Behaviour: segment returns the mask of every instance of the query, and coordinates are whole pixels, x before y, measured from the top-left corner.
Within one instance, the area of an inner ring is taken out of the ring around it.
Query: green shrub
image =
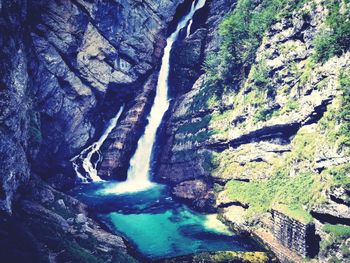
[[[334,236],[335,238],[340,239],[346,239],[350,237],[350,226],[337,224],[338,225],[326,224],[323,226],[323,230],[328,233]]]
[[[342,146],[346,147],[350,147],[350,70],[345,71],[341,72],[339,79],[340,85],[342,91],[341,106],[341,110],[339,114],[339,120],[338,120],[341,124],[340,128],[337,134],[338,137],[340,141],[339,143],[342,148]]]
[[[266,121],[272,118],[273,114],[274,111],[270,109],[267,109],[263,108],[261,109],[260,109],[255,113],[253,119],[254,117],[254,122],[265,121]]]
[[[329,0],[327,6],[329,10],[329,14],[326,20],[326,25],[328,26],[328,30],[326,30],[320,35],[315,39],[314,43],[316,51],[314,55],[314,59],[318,62],[324,63],[329,59],[334,56],[340,56],[345,52],[350,50],[350,15],[349,0],[340,1],[334,0]]]
[[[329,174],[332,178],[333,182],[333,186],[338,187],[343,187],[349,190],[350,190],[350,177],[348,176],[350,173],[350,164],[342,164],[344,165],[333,166],[324,171],[324,173]]]
[[[299,101],[291,100],[287,102],[286,107],[286,111],[288,112],[296,110],[298,110],[300,106],[298,102]]]
[[[257,64],[253,66],[252,71],[252,77],[254,81],[255,84],[260,87],[267,87],[270,81],[268,73],[268,67],[266,66],[266,62],[264,59]]]

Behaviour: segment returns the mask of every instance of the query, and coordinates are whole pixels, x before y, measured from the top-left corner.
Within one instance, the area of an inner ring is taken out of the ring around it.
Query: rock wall
[[[133,148],[142,132],[154,89],[154,80],[164,44],[167,26],[171,21],[181,0],[165,1],[116,1],[54,0],[50,1],[0,0],[0,182],[1,244],[10,236],[8,245],[1,246],[0,253],[5,259],[22,261],[28,251],[28,259],[39,260],[36,256],[48,256],[53,260],[78,262],[69,256],[79,252],[90,260],[96,260],[96,256],[86,255],[96,253],[106,262],[130,262],[134,261],[126,253],[124,241],[120,237],[111,235],[101,230],[97,223],[90,219],[79,202],[39,182],[43,179],[57,189],[65,189],[74,185],[76,178],[69,160],[99,136],[110,118],[117,113],[121,105],[126,104],[122,127],[113,132],[104,154],[108,164],[102,168],[108,175],[116,172],[115,167],[122,171],[127,165]],[[36,232],[36,225],[57,226],[56,232],[61,234],[60,239],[52,240],[52,231],[43,227],[43,233]],[[19,243],[25,234],[29,250],[21,254],[18,250]],[[127,151],[121,151],[121,156],[111,158],[119,141]],[[24,235],[12,230],[16,227],[24,229]],[[71,251],[61,255],[57,249]],[[84,230],[76,228],[80,224],[84,225]],[[43,200],[36,195],[45,193]],[[64,218],[68,213],[72,219]],[[45,246],[55,244],[56,248]],[[6,254],[6,247],[12,252]]]
[[[204,11],[208,13],[203,17],[195,17],[193,23],[193,31],[187,38],[177,41],[172,52],[171,64],[175,72],[170,72],[170,87],[172,96],[176,98],[170,106],[171,113],[165,129],[165,137],[167,141],[162,150],[160,157],[158,171],[155,175],[157,180],[169,183],[175,186],[175,194],[182,199],[184,199],[190,204],[197,203],[196,207],[200,209],[210,209],[213,199],[213,192],[209,190],[212,186],[212,179],[207,167],[201,165],[206,157],[204,149],[200,146],[204,138],[200,139],[201,142],[195,144],[186,136],[187,129],[192,130],[191,124],[198,121],[198,125],[195,129],[201,129],[205,130],[208,123],[206,116],[211,110],[202,108],[192,112],[192,106],[195,104],[194,99],[200,90],[202,83],[203,85],[202,66],[205,55],[214,50],[217,50],[219,45],[218,26],[224,15],[235,6],[236,1],[232,0],[228,1],[207,1]],[[192,186],[196,194],[189,195],[185,193],[192,190]],[[193,185],[201,185],[201,187],[197,187]]]
[[[225,15],[247,4],[250,16],[261,13],[267,2],[259,1],[228,1],[209,1],[207,20],[191,35],[178,43],[173,52],[173,63],[180,75],[173,76],[172,93],[174,97],[165,133],[166,142],[160,155],[159,166],[156,179],[172,185],[174,195],[200,210],[218,209],[237,226],[254,233],[261,228],[272,236],[274,232],[285,254],[307,256],[318,252],[308,251],[308,231],[314,232],[313,228],[298,222],[310,221],[315,223],[315,230],[323,239],[320,244],[328,242],[336,234],[324,232],[328,225],[342,224],[344,228],[349,227],[347,206],[348,194],[347,186],[349,170],[348,165],[349,152],[339,137],[340,129],[348,121],[336,114],[348,105],[347,92],[341,89],[345,82],[344,77],[350,64],[349,52],[344,52],[323,62],[315,62],[316,43],[324,32],[329,32],[329,14],[333,5],[341,7],[338,16],[344,15],[348,4],[340,1],[315,1],[308,2],[287,1],[282,11],[261,36],[261,42],[253,54],[243,53],[251,55],[252,63],[248,66],[232,64],[236,58],[234,53],[228,55],[221,64],[216,62],[223,56],[219,25]],[[289,208],[284,217],[276,212],[275,226],[265,222],[281,204]],[[252,43],[248,42],[234,49],[237,53],[259,42],[255,38]],[[327,254],[328,260],[331,254],[341,260],[345,257],[331,249],[330,245],[323,250],[334,251]],[[203,53],[199,57],[196,51],[193,57],[186,57],[190,50],[195,51],[204,46]],[[223,74],[236,77],[235,81],[223,84]],[[319,246],[319,240],[314,238],[311,250]],[[346,246],[346,241],[338,241],[337,247]],[[206,32],[204,41],[196,36]],[[304,231],[300,235],[292,236],[299,230]],[[228,25],[227,36],[233,30]],[[278,220],[282,220],[287,226],[283,227]],[[327,260],[319,253],[316,257]],[[217,75],[210,75],[213,70]],[[342,182],[336,180],[341,177]]]
[[[140,112],[139,119],[128,119],[128,141],[124,142],[125,148],[133,151],[133,147],[141,133],[148,107],[140,107],[140,103],[135,103],[135,98],[139,96],[147,105],[153,100],[149,93],[152,85],[145,84],[156,69],[164,44],[165,29],[175,13],[177,5],[182,1],[147,1],[143,2],[125,1],[60,1],[1,1],[1,79],[2,131],[8,148],[16,149],[18,153],[8,156],[4,153],[3,163],[9,165],[11,157],[18,164],[17,168],[13,166],[6,173],[11,177],[4,179],[3,186],[14,180],[12,189],[16,189],[21,182],[29,178],[27,159],[29,160],[34,171],[57,187],[62,188],[72,184],[76,178],[69,160],[100,135],[105,124],[119,109],[122,104],[128,104],[129,115]],[[113,160],[117,163],[128,163],[129,152],[119,160]],[[10,203],[12,194],[5,190],[4,194]],[[24,157],[24,152],[30,153]]]
[[[282,245],[294,251],[301,256],[306,257],[313,256],[314,252],[312,246],[311,248],[312,242],[316,239],[315,232],[315,224],[305,224],[301,222],[287,216],[279,211],[274,210],[272,211],[273,227],[273,234],[279,241]]]

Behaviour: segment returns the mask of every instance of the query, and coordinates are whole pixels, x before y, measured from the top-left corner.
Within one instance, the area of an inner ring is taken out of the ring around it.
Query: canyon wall
[[[299,1],[208,0],[205,7],[195,15],[189,37],[184,31],[171,53],[170,91],[172,102],[161,138],[162,146],[154,179],[171,185],[174,196],[202,211],[219,211],[224,219],[235,227],[267,240],[273,249],[298,262],[305,256],[315,257],[321,261],[348,259],[350,214],[349,207],[349,120],[350,58],[348,38],[350,9],[348,1],[328,0]],[[166,36],[190,3],[180,0],[108,1],[66,0],[53,1],[0,0],[0,200],[2,240],[11,240],[0,252],[36,260],[40,256],[75,261],[70,256],[96,254],[92,257],[111,262],[128,262],[133,260],[126,253],[125,242],[119,237],[108,234],[89,218],[84,205],[58,191],[72,187],[76,179],[70,160],[99,136],[109,120],[125,105],[120,123],[112,132],[102,148],[103,161],[100,170],[100,177],[124,179],[131,156],[142,133],[154,95],[160,59]],[[50,239],[53,234],[47,226],[38,232],[37,225],[46,226],[54,225],[60,239]],[[18,243],[22,239],[31,246],[20,254]],[[310,246],[309,237],[315,237]],[[59,254],[62,249],[68,253]]]
[[[329,260],[346,260],[349,237],[346,232],[349,227],[348,190],[349,175],[348,126],[348,98],[350,57],[346,38],[349,26],[349,3],[345,1],[277,1],[270,4],[266,1],[213,1],[209,3],[207,22],[199,26],[196,31],[175,46],[172,64],[182,74],[172,77],[172,94],[174,98],[169,119],[166,125],[166,143],[160,158],[157,180],[171,184],[174,196],[201,210],[208,211],[219,210],[226,221],[232,222],[237,228],[248,231],[277,244],[276,255],[281,250],[291,261],[302,261],[305,256],[316,257],[323,262]],[[307,229],[309,225],[315,224],[314,232]],[[338,28],[343,28],[342,34],[336,35]],[[347,43],[339,48],[336,43]],[[295,236],[295,232],[300,232],[300,238]],[[281,217],[286,224],[280,222]]]
[[[157,71],[168,27],[181,0],[167,1],[108,1],[65,0],[53,1],[0,0],[0,179],[1,240],[5,240],[0,252],[2,259],[14,262],[23,262],[25,258],[37,262],[46,257],[57,261],[91,262],[96,259],[105,262],[133,262],[132,258],[127,255],[125,243],[120,237],[109,234],[100,228],[97,223],[89,219],[85,207],[77,201],[51,188],[64,189],[72,187],[77,180],[70,159],[99,137],[106,124],[118,111],[122,104],[127,106],[122,118],[123,123],[110,139],[104,150],[105,160],[104,170],[106,175],[116,177],[116,169],[121,162],[125,168],[145,124],[148,107],[152,102]],[[109,158],[110,154],[115,154],[113,146],[123,137],[121,156]],[[23,251],[19,251],[21,239],[27,244]],[[37,225],[43,226],[38,230]]]

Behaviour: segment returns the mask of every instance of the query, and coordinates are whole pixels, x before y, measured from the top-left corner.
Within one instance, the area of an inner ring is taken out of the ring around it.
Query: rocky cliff
[[[349,261],[350,227],[349,149],[350,143],[349,113],[350,65],[350,5],[348,0],[271,0],[208,0],[205,7],[195,15],[189,36],[182,32],[171,53],[170,92],[172,100],[165,127],[155,180],[171,184],[173,195],[202,211],[220,211],[222,219],[236,229],[254,234],[264,240],[282,261],[303,261],[302,257],[311,257],[322,262]],[[160,59],[165,42],[164,38],[191,3],[180,0],[157,1],[109,0],[104,1],[70,0],[46,1],[0,0],[0,208],[1,212],[0,227],[0,255],[9,261],[92,262],[129,262],[134,260],[127,254],[125,242],[119,237],[107,233],[90,218],[84,205],[58,191],[73,186],[76,179],[70,160],[99,137],[107,122],[125,104],[120,123],[111,133],[102,149],[103,161],[100,168],[100,177],[124,179],[130,158],[142,133],[154,94]],[[18,250],[24,244],[27,249]]]
[[[218,210],[222,212],[224,220],[233,223],[234,227],[246,230],[268,240],[277,255],[283,250],[281,260],[302,261],[305,256],[317,258],[322,262],[336,260],[347,262],[349,258],[349,165],[349,101],[350,73],[349,38],[350,34],[349,1],[259,1],[239,0],[235,1],[213,1],[209,3],[209,14],[206,21],[194,32],[175,47],[173,63],[181,74],[173,77],[174,99],[166,130],[167,142],[161,155],[157,180],[172,184],[175,196],[202,210]]]
[[[172,20],[181,1],[112,1],[61,0],[57,1],[32,1],[22,0],[14,1],[0,0],[0,179],[1,240],[12,240],[0,248],[2,258],[12,262],[22,262],[27,257],[39,263],[38,255],[51,262],[122,262],[132,260],[126,253],[125,243],[120,237],[111,235],[100,228],[97,223],[88,218],[84,206],[77,201],[51,188],[46,182],[57,189],[66,189],[74,185],[76,178],[70,160],[99,136],[110,118],[117,113],[122,104],[126,105],[121,126],[113,133],[104,150],[103,174],[107,177],[115,175],[116,168],[126,167],[143,128],[155,86],[154,80],[162,51],[168,25]],[[22,254],[19,249],[22,236],[30,246]],[[55,232],[50,229],[50,225],[55,226]],[[60,234],[55,238],[56,232]]]

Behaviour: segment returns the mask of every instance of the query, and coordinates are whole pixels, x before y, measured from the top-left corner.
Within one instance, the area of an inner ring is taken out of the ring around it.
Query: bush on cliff
[[[349,149],[350,145],[350,70],[348,70],[341,73],[339,79],[341,90],[342,91],[341,110],[339,114],[339,120],[338,120],[341,124],[340,128],[337,135],[338,136],[340,141],[339,143],[341,147],[345,147]],[[350,44],[349,42],[349,46],[350,48]]]
[[[329,59],[334,56],[339,56],[346,52],[350,50],[350,0],[336,1],[338,0],[329,0],[327,4],[327,8],[329,9],[329,14],[326,20],[326,24],[329,30],[326,30],[315,39],[315,49],[316,51],[314,57],[317,62],[325,62]]]

